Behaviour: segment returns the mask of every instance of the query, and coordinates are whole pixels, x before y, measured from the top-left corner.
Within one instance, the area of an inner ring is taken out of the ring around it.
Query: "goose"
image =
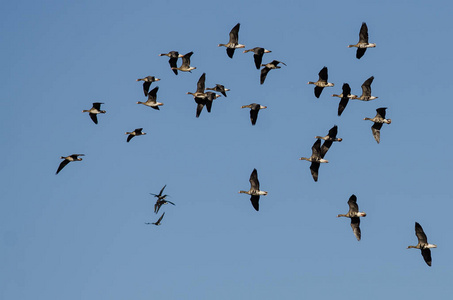
[[[245,46],[246,45],[239,44],[238,41],[238,34],[240,27],[240,23],[237,23],[231,30],[229,34],[229,42],[226,44],[218,44],[218,47],[224,46],[226,49],[227,55],[231,58],[233,58],[234,52],[236,48],[244,48]]]
[[[259,47],[255,47],[255,48],[244,50],[243,53],[252,52],[254,52],[254,60],[256,68],[257,69],[259,70],[261,66],[264,53],[268,53],[272,52],[272,51]]]
[[[153,76],[147,76],[147,77],[136,79],[136,81],[144,81],[143,86],[144,95],[147,96],[148,96],[148,92],[152,82],[158,81],[162,80]]]
[[[57,175],[69,162],[76,161],[82,161],[82,158],[79,158],[79,156],[84,156],[84,154],[73,154],[69,156],[62,156],[59,158],[64,159],[60,164],[56,172]]]
[[[206,90],[212,90],[216,92],[220,92],[224,97],[227,97],[226,91],[230,91],[231,90],[224,87],[224,86],[220,84],[216,84],[216,86],[212,88],[206,88]]]
[[[320,71],[318,74],[319,76],[319,78],[317,82],[313,82],[309,81],[308,84],[313,84],[315,85],[314,92],[316,98],[319,98],[325,86],[326,87],[333,87],[334,85],[333,83],[329,83],[327,82],[328,78],[328,71],[327,67],[324,66]]]
[[[308,158],[304,157],[299,158],[299,160],[305,160],[311,162],[311,164],[310,168],[312,176],[315,182],[319,181],[318,180],[318,174],[320,163],[328,163],[329,161],[321,157],[321,150],[320,148],[321,144],[321,140],[317,138],[317,141],[313,144],[312,149],[312,153],[311,157]]]
[[[371,128],[373,136],[379,145],[380,142],[380,130],[383,124],[383,123],[390,124],[392,123],[391,119],[387,119],[385,118],[386,112],[387,107],[383,107],[376,109],[377,113],[374,118],[369,118],[365,117],[364,120],[368,120],[374,122],[374,123]]]
[[[362,240],[361,239],[360,221],[360,217],[365,217],[367,213],[363,212],[359,212],[359,209],[357,203],[357,198],[354,194],[348,199],[349,210],[347,214],[338,214],[337,217],[347,217],[351,219],[351,224],[350,224],[354,234],[358,241]]]
[[[355,96],[357,95],[352,95],[350,99],[358,100],[367,101],[373,100],[379,98],[371,95],[371,85],[374,79],[374,76],[372,76],[366,80],[362,85],[361,87],[362,89],[362,95],[359,97]]]
[[[430,248],[437,248],[437,245],[428,243],[426,234],[424,233],[423,229],[419,223],[415,222],[415,233],[417,237],[419,243],[415,246],[408,246],[407,249],[413,248],[420,249],[423,257],[428,266],[432,266],[432,261]]]
[[[170,58],[168,62],[169,62],[171,68],[175,74],[176,75],[178,75],[177,65],[177,61],[179,57],[183,57],[176,51],[171,51],[168,53],[159,54],[159,56],[167,56]]]
[[[158,86],[154,88],[148,93],[148,100],[145,102],[138,101],[137,104],[142,104],[157,110],[161,110],[158,107],[163,105],[163,103],[157,102],[157,92],[159,88]]]
[[[101,110],[100,108],[102,103],[103,104],[105,103],[95,102],[94,104],[93,102],[93,107],[89,110],[84,110],[81,112],[89,112],[89,115],[92,120],[95,124],[98,124],[97,115],[98,114],[105,114],[106,112],[105,110]]]
[[[259,110],[261,109],[265,109],[268,107],[255,103],[253,103],[248,105],[244,105],[240,108],[250,108],[250,118],[252,125],[255,125],[257,120]]]
[[[190,72],[190,74],[192,70],[196,69],[196,67],[191,67],[190,64],[190,58],[193,53],[194,52],[189,52],[188,54],[178,56],[182,58],[182,63],[180,67],[179,68],[175,67],[171,67],[172,70],[177,70],[185,72]]]
[[[348,45],[348,48],[355,47],[357,48],[356,57],[358,59],[359,59],[364,55],[367,48],[372,48],[376,47],[376,43],[369,43],[368,40],[368,30],[367,26],[365,22],[363,22],[359,33],[359,41],[357,44],[353,45]]]
[[[195,97],[195,101],[197,104],[196,117],[198,118],[201,113],[202,110],[205,105],[208,112],[210,114],[213,101],[214,100],[219,97],[221,96],[213,92],[206,92],[206,98],[201,98]]]
[[[165,214],[165,211],[158,220],[157,222],[151,223],[144,223],[147,225],[152,225],[150,224],[158,226],[161,225],[161,222]]]
[[[206,98],[207,96],[208,95],[204,92],[205,88],[205,81],[206,75],[204,72],[200,77],[197,83],[197,88],[195,93],[189,92],[185,93],[188,94],[193,95],[194,99],[197,98]]]
[[[342,87],[342,94],[338,95],[337,94],[333,94],[332,97],[337,97],[341,98],[338,108],[338,116],[341,116],[342,113],[346,107],[349,101],[349,99],[352,99],[358,96],[354,95],[351,94],[351,89],[348,83],[344,83]]]
[[[127,142],[128,142],[135,136],[146,135],[146,133],[141,131],[144,129],[142,128],[138,128],[131,132],[128,132],[124,133],[130,135],[127,138]]]
[[[162,205],[170,203],[170,204],[175,205],[173,202],[166,200],[166,197],[169,195],[162,195],[164,188],[165,190],[166,184],[161,190],[159,194],[150,194],[158,198],[154,206],[154,212],[157,214],[159,210]]]
[[[252,205],[256,211],[259,211],[259,200],[261,195],[266,195],[269,193],[266,191],[261,191],[260,188],[260,184],[258,178],[257,171],[255,168],[251,173],[249,181],[251,186],[249,191],[244,191],[242,190],[238,192],[240,193],[244,193],[252,196],[250,198]]]
[[[276,66],[280,63],[286,66],[286,64],[280,61],[274,60],[272,62],[265,64],[260,65],[265,67],[261,70],[260,80],[260,84],[263,84],[267,76],[268,72],[272,69],[278,69],[282,67],[278,66]]]
[[[338,138],[336,137],[338,130],[338,128],[335,124],[329,131],[327,135],[322,137],[320,136],[315,136],[316,139],[321,139],[325,141],[321,147],[321,158],[324,158],[325,155],[330,148],[333,142],[341,142],[342,140],[342,138]]]

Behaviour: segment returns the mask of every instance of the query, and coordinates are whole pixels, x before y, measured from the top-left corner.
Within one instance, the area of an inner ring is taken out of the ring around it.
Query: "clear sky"
[[[447,1],[229,1],[80,1],[8,1],[0,9],[1,39],[1,149],[0,176],[2,192],[0,203],[0,298],[5,300],[98,299],[381,299],[433,298],[446,299],[453,293],[452,228],[452,140],[449,131],[451,115],[452,5]],[[230,29],[240,21],[239,41],[248,49],[260,46],[272,51],[263,57],[264,64],[275,59],[287,63],[280,70],[271,70],[262,86],[251,54],[237,50],[232,60],[218,44],[227,42]],[[312,180],[308,162],[297,160],[302,156],[310,156],[315,135],[325,135],[335,123],[343,142],[334,144],[326,156],[330,163],[321,165],[318,183]],[[205,111],[195,118],[196,105],[191,95],[201,74],[206,72],[206,87],[220,83],[231,90],[226,97],[216,99],[210,114]],[[349,83],[354,94],[361,94],[361,84],[373,75],[372,94],[380,98],[371,102],[351,101],[341,117],[336,116],[339,99],[330,96],[341,93],[342,83]],[[351,194],[357,195],[359,208],[368,214],[361,222],[362,240],[356,241],[347,219],[335,216],[348,211],[347,201]],[[164,103],[159,112],[135,102],[145,100],[141,83],[134,80],[150,75],[159,77],[157,100]],[[166,58],[157,55],[174,50],[182,54],[193,51],[191,65],[198,68],[191,73],[172,74]],[[421,223],[430,241],[439,247],[432,250],[432,268],[425,264],[419,250],[405,248],[417,244],[413,223]],[[259,213],[253,209],[248,196],[237,192],[250,189],[249,175],[256,167],[262,189],[270,194],[261,197]],[[361,23],[367,21],[370,41],[378,44],[359,60],[347,45],[357,43]],[[380,145],[372,138],[371,123],[362,118],[375,116],[377,107],[386,107],[393,124],[382,126]],[[176,204],[161,207],[166,213],[160,227],[144,225],[160,217],[153,212],[154,198],[148,193],[158,193],[165,184],[169,200]],[[317,81],[319,69],[328,66],[329,81],[336,84],[316,99],[309,81]],[[106,115],[100,115],[96,126],[82,110],[91,108],[93,102],[103,102]],[[269,107],[260,112],[256,126],[251,126],[248,110],[239,107],[255,102]],[[74,153],[86,154],[81,162],[72,162],[55,176],[61,158]],[[146,134],[126,143],[126,132],[141,127]]]

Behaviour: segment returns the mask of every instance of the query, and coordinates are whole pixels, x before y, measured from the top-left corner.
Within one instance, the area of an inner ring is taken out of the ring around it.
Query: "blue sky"
[[[245,3],[233,0],[221,3],[169,1],[74,1],[17,1],[3,4],[1,12],[2,41],[0,78],[3,102],[0,133],[3,142],[0,178],[3,186],[0,204],[0,299],[328,299],[427,298],[446,299],[452,291],[451,224],[448,220],[452,207],[450,116],[450,84],[452,23],[450,2],[376,1],[325,1],[321,4],[295,1],[252,1]],[[217,44],[227,43],[229,30],[240,21],[239,40],[247,49],[260,46],[273,51],[262,58],[264,63],[277,59],[288,65],[270,72],[262,86],[251,54],[237,50],[232,60]],[[297,158],[310,155],[315,135],[325,135],[335,123],[343,142],[334,144],[326,156],[330,163],[321,165],[318,182],[313,182],[308,163]],[[195,118],[196,105],[187,91],[195,92],[197,80],[204,71],[208,88],[219,82],[232,90],[215,101],[211,112]],[[373,75],[372,92],[380,98],[371,102],[351,101],[341,117],[336,116],[339,99],[330,96],[341,91],[342,84],[348,81],[354,94],[361,94],[360,84]],[[362,240],[357,242],[347,220],[335,216],[348,210],[347,201],[351,194],[357,195],[360,210],[368,214],[361,222]],[[134,81],[150,74],[160,78],[157,100],[164,103],[159,112],[135,102],[145,100],[141,83]],[[416,221],[422,225],[430,241],[439,247],[432,250],[433,266],[428,268],[418,250],[405,248],[418,242],[413,229]],[[166,58],[157,55],[174,50],[192,54],[193,73],[172,74]],[[262,189],[270,193],[260,199],[260,212],[253,210],[248,197],[237,192],[249,189],[249,175],[256,167]],[[153,212],[154,198],[148,193],[158,193],[164,184],[174,206],[164,206],[165,216],[160,227],[143,225],[159,218]],[[368,23],[370,41],[378,44],[359,60],[347,45],[357,43],[360,24]],[[377,107],[386,107],[393,124],[382,126],[380,145],[374,141],[367,117],[374,117]],[[319,100],[313,96],[313,82],[324,65],[328,67],[330,80],[336,87],[325,88]],[[256,126],[251,126],[248,111],[239,107],[255,102],[269,107],[260,112]],[[107,114],[98,116],[98,126],[81,110],[90,108],[92,102],[102,102]],[[71,163],[56,176],[60,156],[84,152],[83,161]],[[141,127],[146,134],[127,143],[125,132]]]

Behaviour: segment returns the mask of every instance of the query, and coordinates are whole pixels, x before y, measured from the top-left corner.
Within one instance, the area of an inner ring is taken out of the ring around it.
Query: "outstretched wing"
[[[266,78],[268,73],[270,70],[270,68],[266,67],[264,67],[261,71],[260,80],[260,84],[263,84]]]
[[[255,190],[259,191],[260,187],[260,184],[258,178],[257,171],[258,170],[254,169],[251,174],[250,177],[249,181],[251,185],[251,190]]]
[[[361,231],[359,225],[360,227],[360,218],[358,217],[352,217],[351,220],[351,224],[350,224],[354,234],[358,241],[362,240],[361,239]]]
[[[349,213],[357,213],[359,210],[357,203],[357,198],[354,194],[349,198],[348,202],[349,208]]]
[[[258,195],[256,196],[252,195],[250,199],[252,204],[252,205],[256,211],[259,211],[259,202],[260,196]]]
[[[66,159],[64,159],[60,164],[56,172],[57,175],[70,161]]]
[[[363,22],[359,33],[359,43],[368,43],[368,30],[367,26],[365,22]],[[366,49],[365,47],[364,49]]]
[[[97,115],[98,114],[89,113],[89,115],[92,120],[95,124],[98,124]]]

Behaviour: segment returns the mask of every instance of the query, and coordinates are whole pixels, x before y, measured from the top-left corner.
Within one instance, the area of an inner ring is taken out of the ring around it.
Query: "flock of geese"
[[[311,162],[310,169],[313,179],[317,183],[320,164],[330,162],[324,158],[334,142],[341,142],[342,138],[337,138],[338,128],[335,124],[325,136],[317,136],[312,148],[312,153],[310,157],[300,157],[300,160],[305,160]],[[196,117],[199,117],[204,107],[210,113],[213,101],[222,95],[227,98],[226,92],[231,90],[218,83],[212,88],[205,88],[206,73],[202,73],[198,81],[196,91],[186,93],[192,95],[196,104]],[[341,98],[338,108],[338,117],[342,114],[350,100],[370,101],[379,98],[371,94],[371,85],[375,77],[371,76],[361,85],[362,91],[361,96],[351,94],[351,89],[348,83],[344,83],[342,87],[342,93],[331,96]],[[264,54],[273,52],[264,48],[257,47],[243,51],[244,53],[253,52],[255,67],[259,70],[262,66],[259,83],[263,85],[270,70],[282,68],[278,64],[287,65],[281,61],[275,60],[265,64],[262,63]],[[158,55],[169,57],[169,65],[174,74],[178,76],[178,71],[189,72],[197,68],[190,65],[193,51],[182,55],[175,50]],[[356,195],[352,195],[348,200],[349,210],[346,214],[338,214],[338,217],[345,217],[350,218],[350,225],[357,240],[361,240],[360,218],[366,216],[366,212],[359,212]],[[148,101],[144,102],[137,101],[137,104],[142,104],[157,110],[164,104],[157,101],[157,93],[159,89],[157,86],[150,90],[151,84],[161,80],[154,76],[149,76],[135,80],[143,82],[143,92]],[[420,224],[415,222],[415,233],[418,239],[417,245],[407,247],[419,249],[427,265],[431,266],[432,262],[430,248],[436,248],[436,245],[428,243],[427,237]],[[260,190],[260,184],[258,178],[258,172],[254,168],[249,179],[251,188],[247,191],[242,190],[238,192],[250,195],[251,204],[255,210],[259,212],[259,204],[260,196],[265,196],[269,192]],[[376,116],[372,118],[365,117],[364,120],[372,121],[372,134],[377,143],[380,143],[380,131],[383,124],[391,124],[391,119],[386,119],[386,107],[381,107],[376,110]],[[356,58],[361,59],[368,48],[375,48],[376,44],[368,42],[368,27],[363,21],[359,34],[359,40],[357,44],[347,46],[357,48]],[[240,24],[238,23],[231,30],[229,34],[229,42],[225,44],[218,44],[219,47],[225,47],[228,57],[233,58],[236,49],[245,48],[245,45],[239,43],[239,34]],[[314,84],[314,96],[319,99],[325,87],[334,87],[333,83],[328,82],[328,67],[323,67],[318,74],[318,79],[315,83],[309,80],[308,84]],[[256,124],[259,110],[268,108],[258,103],[254,103],[240,107],[250,109],[250,118],[252,126]],[[158,213],[162,205],[169,204],[176,205],[166,199],[168,195],[162,195],[166,185],[156,194],[150,194],[157,198],[153,212]],[[105,114],[106,110],[101,110],[102,102],[94,102],[91,109],[82,111],[87,112],[94,123],[98,124],[98,114]],[[83,154],[74,154],[67,156],[61,156],[62,161],[58,167],[56,175],[71,162],[82,161]],[[127,137],[126,142],[130,142],[133,137],[147,134],[138,128],[126,133]],[[161,225],[165,212],[154,222],[145,224],[149,225]],[[176,66],[179,58],[183,59],[180,67]]]

